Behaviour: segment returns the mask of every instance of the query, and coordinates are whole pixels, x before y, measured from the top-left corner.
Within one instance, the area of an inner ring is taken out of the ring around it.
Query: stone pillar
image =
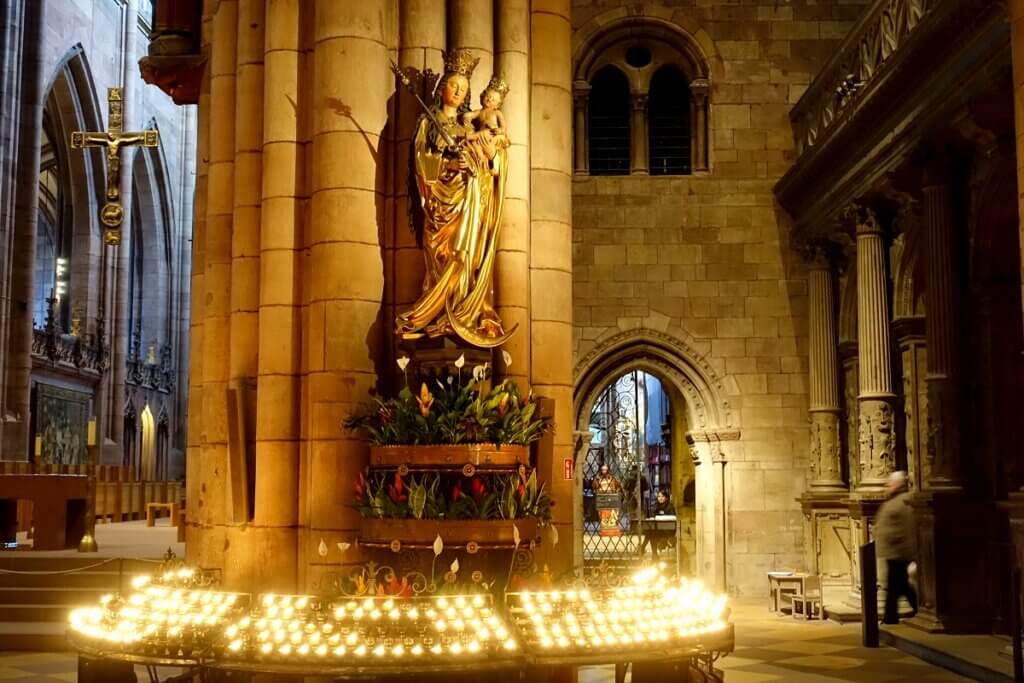
[[[648,93],[635,93],[631,94],[631,142],[630,153],[632,174],[648,175],[648,144],[647,111]]]
[[[925,378],[927,355],[924,330],[925,320],[919,317],[897,319],[893,325],[901,358],[905,428],[905,436],[908,482],[911,491],[920,491],[928,476],[928,463],[930,459],[927,454],[928,402]]]
[[[300,170],[304,168],[304,150],[300,133],[302,117],[296,116],[293,104],[302,101],[305,91],[302,85],[304,60],[300,35],[302,9],[293,0],[270,0],[266,5],[264,41],[261,46],[263,79],[260,104],[263,117],[261,144],[262,186],[258,230],[259,251],[257,397],[255,420],[255,496],[250,551],[259,553],[263,565],[252,571],[266,589],[294,590],[297,580],[297,529],[299,509],[299,470],[301,339],[301,279],[304,184]]]
[[[858,491],[879,491],[895,467],[895,397],[892,384],[889,301],[887,288],[885,246],[882,228],[874,211],[870,207],[861,206],[856,210],[857,282],[859,373],[858,410],[859,414],[858,445],[860,476]]]
[[[21,90],[22,78],[21,65],[16,59],[19,54],[12,46],[21,45],[25,27],[25,2],[14,2],[5,4],[0,35],[0,88],[6,95],[0,105],[0,180],[0,239],[5,246],[0,250],[0,368],[8,368],[9,328],[11,300],[11,271],[15,254],[9,246],[15,229],[15,206],[19,197],[17,172],[20,147],[18,140],[20,133],[19,127],[22,99]],[[0,416],[7,414],[7,373],[0,370]],[[0,446],[5,454],[9,452],[3,439],[3,421],[0,421]]]
[[[134,330],[129,329],[129,310],[130,270],[133,233],[132,228],[133,198],[133,159],[139,148],[130,147],[121,149],[120,201],[124,212],[120,244],[112,249],[101,243],[100,247],[113,257],[114,279],[112,290],[114,294],[113,307],[107,311],[111,340],[110,379],[111,437],[117,448],[118,462],[123,458],[126,440],[135,438],[134,434],[124,434],[124,416],[126,404],[126,378],[128,353]],[[138,34],[137,9],[135,1],[122,7],[122,46],[120,75],[122,82],[122,113],[124,130],[139,130],[141,126],[135,115],[138,99],[135,57],[137,53],[135,43]],[[141,453],[132,465],[141,476]]]
[[[306,383],[303,389],[302,428],[308,450],[300,465],[300,481],[306,489],[302,501],[308,532],[299,539],[298,557],[300,590],[310,589],[325,571],[336,570],[341,563],[353,561],[336,550],[338,542],[353,543],[358,532],[359,514],[349,506],[352,482],[367,463],[367,444],[360,436],[339,429],[340,422],[366,400],[377,381],[378,366],[391,326],[383,327],[379,319],[384,283],[378,223],[386,193],[386,175],[377,169],[389,153],[382,136],[387,120],[389,99],[394,95],[395,79],[389,70],[386,30],[391,4],[388,0],[351,1],[317,0],[314,22],[314,70],[312,99],[305,101],[312,114],[311,222],[305,232],[306,270],[309,285],[306,333],[303,337]],[[329,550],[326,557],[317,552],[322,540]],[[337,277],[340,266],[346,269],[345,277]]]
[[[480,97],[494,70],[494,2],[482,2],[478,0],[449,0],[449,48],[468,48],[480,59],[470,79],[470,108],[475,109],[480,107]],[[520,36],[519,41],[525,40],[525,36]]]
[[[195,191],[193,203],[190,320],[190,351],[187,441],[186,450],[186,501],[196,501],[187,508],[186,527],[186,560],[192,564],[205,567],[223,566],[211,556],[216,547],[215,533],[200,525],[199,519],[209,520],[208,514],[198,505],[205,490],[204,445],[204,415],[203,382],[204,377],[205,269],[206,226],[210,140],[210,63],[208,59],[204,66],[198,99]],[[209,43],[212,37],[212,16],[207,5],[204,9],[202,36],[204,50],[209,50]]]
[[[507,330],[518,324],[520,328],[504,347],[512,360],[511,366],[505,366],[502,353],[494,355],[502,376],[513,380],[525,393],[530,383],[531,352],[530,295],[530,252],[531,246],[530,213],[530,108],[531,102],[530,71],[530,2],[526,0],[499,0],[496,4],[496,55],[495,72],[507,81],[511,90],[503,103],[503,112],[511,141],[508,178],[498,245],[496,271],[496,308]],[[553,245],[541,243],[539,247],[546,250]]]
[[[401,341],[392,333],[396,314],[410,308],[421,294],[425,268],[424,256],[417,242],[417,237],[409,223],[408,196],[410,145],[416,122],[423,109],[403,86],[396,91],[393,131],[394,138],[393,173],[394,218],[391,242],[388,246],[390,258],[385,264],[386,272],[385,286],[390,304],[386,312],[387,335],[392,347]],[[424,73],[429,71],[438,76],[443,73],[443,52],[446,46],[446,13],[444,0],[407,0],[400,5],[398,63],[407,72],[419,76],[420,96],[431,105],[433,81],[427,82]],[[396,377],[401,377],[402,373],[392,364],[389,371]],[[503,108],[507,120],[510,110]]]
[[[212,17],[212,35],[210,49],[209,122],[206,215],[203,256],[203,370],[201,448],[201,465],[202,487],[197,500],[189,499],[189,514],[198,516],[199,525],[211,527],[204,537],[199,556],[224,569],[226,583],[232,586],[238,571],[244,571],[245,560],[240,561],[226,542],[226,527],[229,523],[228,405],[227,394],[230,375],[230,321],[234,172],[235,108],[238,0],[220,0]]]
[[[576,175],[589,175],[588,160],[588,131],[587,127],[588,117],[588,103],[591,86],[585,81],[575,81],[573,92],[574,116],[574,171]]]
[[[696,79],[690,83],[692,107],[691,137],[692,143],[692,169],[693,173],[702,172],[707,172],[709,168],[707,110],[707,95],[709,91],[709,83],[707,79]]]
[[[18,113],[18,136],[13,244],[17,245],[17,256],[11,260],[11,278],[8,353],[6,357],[6,412],[15,416],[16,421],[4,425],[2,458],[12,460],[28,460],[30,437],[29,432],[30,416],[32,317],[34,294],[36,239],[38,216],[38,186],[45,77],[43,71],[44,19],[47,0],[25,3],[22,58],[20,66],[21,101]]]
[[[926,486],[932,489],[956,490],[961,488],[960,438],[959,335],[957,305],[957,285],[960,281],[954,250],[956,238],[949,176],[944,168],[932,166],[926,174],[923,190],[923,198],[926,263],[926,311],[925,326],[928,349],[927,381],[929,409],[928,438],[928,454],[933,457]]]
[[[1017,121],[1024,121],[1024,48],[1024,0],[1009,0],[1009,21],[1011,29],[1013,83],[1014,87],[1014,105]],[[1021,251],[1021,281],[1024,282],[1024,126],[1016,126],[1016,145],[1018,201],[1020,247]]]
[[[290,476],[272,467],[262,467],[255,454],[258,419],[257,394],[258,355],[260,337],[259,310],[261,291],[261,230],[264,57],[264,0],[238,0],[237,15],[234,105],[233,166],[229,315],[229,390],[233,398],[228,404],[233,418],[240,420],[229,436],[228,463],[231,501],[228,507],[227,543],[239,554],[260,556],[260,561],[233,563],[225,570],[225,578],[235,585],[271,590],[294,589],[294,570],[293,547],[279,547],[267,533],[263,519],[253,520],[250,510],[276,495],[276,485],[286,486]],[[255,501],[250,500],[248,488],[255,477]],[[261,490],[260,483],[273,479],[271,491]]]
[[[809,411],[811,426],[808,489],[815,491],[845,491],[840,460],[839,424],[840,420],[839,371],[837,359],[838,344],[834,287],[834,277],[828,257],[819,249],[810,264],[809,283],[810,330],[809,339]]]
[[[571,29],[569,0],[534,0],[531,9],[531,124],[530,128],[531,198],[530,256],[531,382],[536,392],[555,401],[554,461],[539,464],[541,478],[549,482],[552,498],[557,504],[552,517],[561,538],[574,538],[572,502],[574,482],[563,480],[563,460],[573,455],[572,280],[571,206],[572,138]],[[555,576],[571,567],[572,554],[559,549],[542,548],[541,554]]]

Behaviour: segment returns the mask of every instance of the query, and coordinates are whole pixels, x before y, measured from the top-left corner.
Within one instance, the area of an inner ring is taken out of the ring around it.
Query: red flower
[[[517,497],[521,498],[524,496],[526,489],[524,483],[520,482],[517,487],[516,492]]]
[[[400,474],[396,471],[394,478],[394,483],[388,487],[388,494],[392,501],[397,504],[404,504],[407,500],[407,496],[404,492],[404,486]]]
[[[452,501],[454,502],[458,501],[463,494],[461,481],[457,481],[452,490]]]
[[[476,499],[480,499],[486,494],[486,488],[482,480],[478,478],[473,478],[470,483],[470,491],[472,496]]]
[[[355,495],[358,500],[362,500],[364,498],[366,489],[366,480],[364,474],[360,473],[356,482],[354,486],[354,491]]]

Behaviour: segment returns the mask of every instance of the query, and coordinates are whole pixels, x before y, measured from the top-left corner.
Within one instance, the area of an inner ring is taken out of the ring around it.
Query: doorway
[[[639,368],[615,375],[599,393],[590,412],[588,427],[591,437],[582,468],[582,544],[584,565],[628,566],[656,560],[684,573],[692,573],[695,537],[694,465],[685,441],[686,423],[682,397],[655,375]]]
[[[141,480],[146,481],[156,480],[156,426],[153,414],[149,405],[147,404],[141,414]]]

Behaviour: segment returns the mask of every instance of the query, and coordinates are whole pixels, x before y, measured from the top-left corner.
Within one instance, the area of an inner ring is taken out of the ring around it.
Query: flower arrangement
[[[372,446],[402,445],[476,444],[480,443],[526,445],[541,438],[547,422],[537,415],[537,404],[532,394],[523,396],[514,382],[506,380],[485,391],[485,381],[490,373],[487,365],[476,366],[465,383],[462,379],[462,365],[457,361],[458,376],[449,375],[446,383],[438,379],[422,383],[416,394],[406,385],[395,398],[378,398],[345,421],[345,428],[365,433]],[[409,360],[403,357],[397,362],[404,372]]]
[[[550,520],[552,503],[543,484],[538,483],[535,469],[528,476],[524,465],[517,473],[503,473],[468,477],[435,473],[409,474],[378,472],[360,475],[354,486],[355,507],[364,518],[390,519],[509,520],[532,518],[546,522]]]

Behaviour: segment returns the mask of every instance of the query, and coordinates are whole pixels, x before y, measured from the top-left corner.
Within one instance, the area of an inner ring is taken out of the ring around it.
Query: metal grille
[[[584,483],[584,560],[586,564],[626,565],[638,563],[642,557],[644,533],[643,520],[653,516],[655,483],[660,478],[651,466],[646,430],[648,406],[647,396],[649,377],[641,371],[632,371],[615,380],[601,393],[591,413],[590,428],[593,438],[584,463],[583,477]],[[602,480],[601,465],[608,465],[607,476],[617,483],[619,491],[617,510],[609,514],[607,493],[608,479]]]
[[[629,115],[630,98],[628,82],[623,74],[616,68],[609,66],[598,72],[592,80],[588,105],[589,171],[591,175],[624,175],[629,173],[630,138]]]
[[[662,67],[653,77],[649,91],[648,116],[650,175],[686,175],[691,173],[691,135],[689,86],[682,74],[670,67]]]

